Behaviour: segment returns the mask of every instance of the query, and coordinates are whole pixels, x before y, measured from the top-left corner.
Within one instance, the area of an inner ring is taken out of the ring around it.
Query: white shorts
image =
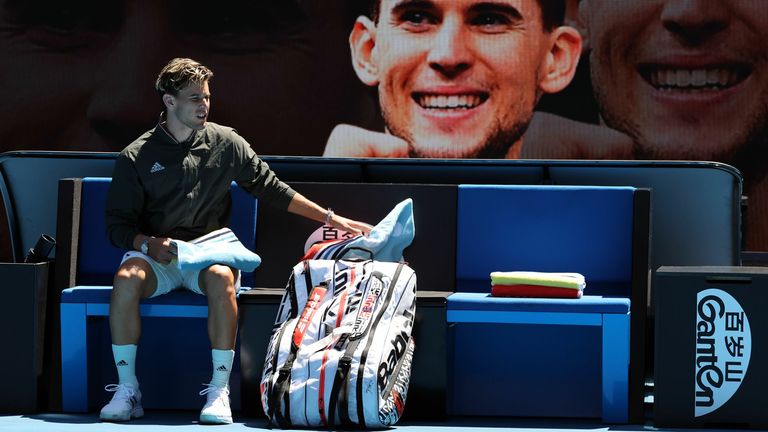
[[[173,260],[170,264],[162,264],[157,262],[149,256],[137,251],[127,251],[122,258],[121,264],[127,260],[133,258],[137,258],[142,259],[149,263],[157,278],[157,286],[155,291],[149,298],[160,296],[176,289],[184,288],[199,294],[204,295],[199,285],[199,280],[200,270],[190,271],[180,271]],[[237,271],[237,278],[235,282],[235,292],[239,291],[241,282],[240,271]]]

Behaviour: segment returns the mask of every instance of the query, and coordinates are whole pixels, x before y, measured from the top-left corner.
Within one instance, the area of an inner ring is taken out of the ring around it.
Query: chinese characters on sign
[[[751,335],[748,318],[740,304],[727,292],[717,289],[708,289],[698,293],[696,313],[695,404],[695,416],[698,417],[715,411],[731,398],[739,388],[746,374],[751,354]]]
[[[348,232],[338,230],[331,226],[325,225],[320,228],[322,241],[337,240],[343,240],[348,239],[354,237],[354,235]]]

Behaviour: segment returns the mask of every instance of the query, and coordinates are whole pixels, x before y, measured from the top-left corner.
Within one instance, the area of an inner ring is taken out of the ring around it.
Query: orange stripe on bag
[[[315,286],[311,292],[301,316],[293,332],[293,343],[296,347],[300,346],[309,324],[316,311],[317,311],[327,290],[325,287],[319,286]]]

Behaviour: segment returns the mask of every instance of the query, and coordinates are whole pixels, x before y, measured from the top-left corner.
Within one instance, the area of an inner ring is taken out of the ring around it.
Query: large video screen
[[[768,154],[768,3],[763,0],[711,0],[707,1],[637,0],[278,0],[205,2],[198,0],[0,0],[0,113],[0,150],[80,150],[117,152],[157,125],[164,107],[154,85],[158,72],[173,57],[191,57],[212,69],[210,121],[235,128],[260,155],[335,157],[708,160],[731,164],[743,172],[748,203],[746,250],[768,250]]]

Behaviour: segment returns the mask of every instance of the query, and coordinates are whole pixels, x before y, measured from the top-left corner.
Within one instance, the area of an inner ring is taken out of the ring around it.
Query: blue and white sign
[[[728,293],[719,289],[708,289],[697,293],[695,380],[695,417],[699,417],[715,411],[725,404],[737,391],[745,378],[748,369],[752,347],[751,334],[748,317],[737,300]]]

